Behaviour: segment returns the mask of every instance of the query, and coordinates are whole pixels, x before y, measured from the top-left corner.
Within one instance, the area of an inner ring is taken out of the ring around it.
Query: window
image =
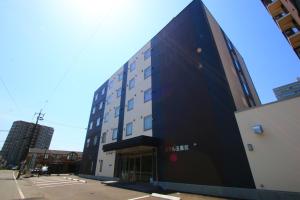
[[[100,102],[99,106],[99,110],[101,110],[103,106],[103,102]]]
[[[116,90],[117,96],[118,97],[122,96],[121,95],[122,89],[120,88]]]
[[[86,147],[89,147],[90,139],[89,137],[86,141]]]
[[[131,73],[133,71],[136,69],[136,62],[134,61],[135,62],[131,63],[129,68]]]
[[[151,57],[151,49],[150,48],[144,52],[144,60],[149,59],[147,58]]]
[[[132,135],[132,130],[133,132],[132,128],[133,130],[133,126],[132,122],[131,122],[127,124],[126,127],[126,136]]]
[[[247,96],[250,96],[250,93],[246,84],[246,83],[243,82],[242,84],[245,92],[246,92]]]
[[[103,88],[101,92],[101,95],[104,95],[105,93],[105,88]]]
[[[102,172],[103,162],[103,160],[98,161],[100,162],[99,165],[99,172]]]
[[[115,117],[119,117],[120,110],[120,106],[119,106],[115,108]]]
[[[236,57],[234,55],[234,64],[237,70],[240,71],[241,71],[241,68],[239,63]]]
[[[97,108],[93,107],[92,112],[92,114],[95,114],[96,109]]]
[[[127,111],[129,111],[133,109],[134,107],[134,99],[133,98],[129,100],[128,99]]]
[[[104,121],[105,123],[108,122],[109,113],[107,113],[109,112],[105,113],[104,117]]]
[[[122,72],[118,74],[118,81],[122,81],[123,77],[123,72]]]
[[[105,131],[102,135],[102,138],[101,143],[106,143],[106,135],[107,135]]]
[[[49,155],[47,154],[45,154],[44,157],[46,159],[48,159]]]
[[[116,140],[117,138],[118,133],[118,129],[116,127],[114,130],[113,128],[112,139],[112,140]]]
[[[151,115],[144,117],[144,131],[151,129],[152,129],[152,115]]]
[[[129,82],[129,90],[133,88],[134,88],[135,84],[135,79],[133,77]]]
[[[100,116],[97,120],[96,124],[97,128],[100,124]]]
[[[98,93],[96,93],[95,96],[95,102],[98,98]]]
[[[152,98],[152,92],[151,88],[147,90],[144,92],[144,102],[147,102],[151,100]]]
[[[233,50],[233,47],[231,41],[230,42],[229,38],[226,37],[227,45],[228,45],[230,50]]]
[[[108,88],[111,89],[113,85],[113,80],[110,80],[108,84]]]
[[[89,126],[89,130],[91,130],[93,127],[93,121],[91,121]]]
[[[151,76],[151,66],[147,67],[144,71],[144,79],[146,79]]]
[[[95,136],[93,141],[93,145],[96,146],[98,138],[99,137]]]

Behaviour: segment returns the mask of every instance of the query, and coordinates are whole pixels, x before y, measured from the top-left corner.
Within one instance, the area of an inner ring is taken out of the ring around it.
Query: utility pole
[[[45,113],[42,113],[42,108],[39,113],[35,113],[34,116],[38,116],[36,118],[36,122],[33,127],[31,133],[28,137],[25,137],[23,138],[25,141],[26,142],[26,139],[29,138],[28,144],[26,143],[26,150],[24,154],[23,156],[22,154],[21,160],[19,165],[20,169],[19,167],[19,172],[17,178],[18,179],[20,177],[21,173],[22,172],[25,165],[25,160],[28,154],[32,141],[33,138],[39,121],[44,120]]]

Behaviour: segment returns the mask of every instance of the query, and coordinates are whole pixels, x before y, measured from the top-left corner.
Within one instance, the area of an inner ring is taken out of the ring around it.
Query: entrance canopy
[[[142,135],[140,136],[128,139],[113,143],[107,144],[103,146],[103,151],[105,152],[109,151],[125,149],[135,147],[141,146],[156,147],[158,146],[159,142],[158,138],[151,137]]]

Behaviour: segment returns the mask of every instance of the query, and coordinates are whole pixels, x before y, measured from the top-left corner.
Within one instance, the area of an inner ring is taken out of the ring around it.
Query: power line
[[[103,17],[100,17],[99,21],[96,26],[95,30],[90,34],[85,43],[80,49],[77,54],[78,55],[74,56],[69,67],[66,70],[55,86],[53,90],[50,94],[46,100],[42,109],[45,109],[50,100],[51,100],[58,89],[61,85],[64,80],[68,75],[71,71],[71,70],[76,68],[73,67],[73,63],[76,63],[78,59],[81,55],[86,49],[92,38],[95,36],[99,29],[104,19],[102,19],[106,16],[101,16]],[[108,14],[110,14],[113,12],[109,12],[112,10],[113,6],[113,5],[108,8]],[[109,15],[108,16],[109,18]]]
[[[60,122],[51,121],[47,120],[43,120],[46,122],[48,122],[55,125],[66,127],[73,128],[73,129],[86,130],[86,128],[81,127],[74,125],[64,123]]]
[[[18,110],[20,110],[18,105],[12,95],[10,91],[6,85],[4,81],[0,75],[0,80],[8,95],[15,106]]]

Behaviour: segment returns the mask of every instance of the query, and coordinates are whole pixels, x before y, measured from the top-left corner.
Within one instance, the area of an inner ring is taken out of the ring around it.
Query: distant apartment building
[[[26,160],[26,168],[29,169],[39,168],[44,165],[48,166],[48,169],[49,173],[53,173],[57,174],[62,173],[78,173],[79,171],[81,161],[82,157],[82,152],[68,151],[56,150],[52,150],[36,148],[30,148]]]
[[[101,86],[95,91],[92,104],[88,128],[84,147],[81,173],[102,177],[118,178],[123,181],[132,182],[154,182],[167,189],[201,188],[197,191],[224,191],[229,193],[240,188],[255,188],[254,182],[234,114],[236,110],[248,108],[260,105],[260,101],[254,87],[244,61],[242,57],[204,5],[200,0],[195,0],[190,4],[120,68]]]
[[[300,1],[298,0],[261,0],[267,9],[282,32],[292,47],[299,58],[300,58],[300,5]]]
[[[273,90],[277,99],[280,100],[282,100],[298,96],[300,96],[300,78],[297,78],[297,81],[292,83],[275,88]]]
[[[2,156],[5,161],[6,159],[6,165],[19,165],[21,161],[24,161],[27,155],[29,148],[37,148],[48,149],[53,135],[54,129],[50,127],[40,125],[36,125],[33,123],[22,121],[15,121],[12,126],[9,132],[4,144],[2,148]]]

